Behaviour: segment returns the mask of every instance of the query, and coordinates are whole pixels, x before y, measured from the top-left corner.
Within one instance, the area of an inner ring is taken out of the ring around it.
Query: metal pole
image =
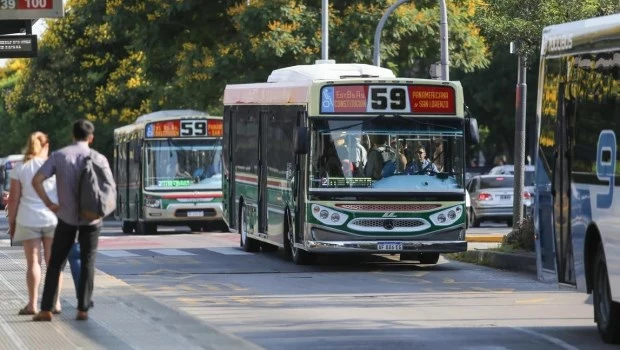
[[[328,14],[329,0],[322,0],[322,60],[327,61],[329,56],[328,52],[329,42]]]
[[[448,40],[448,30],[447,13],[446,4],[445,0],[439,0],[440,12],[440,48],[441,52],[440,56],[441,68],[441,80],[449,80],[449,63]]]
[[[523,197],[524,179],[525,147],[526,96],[526,75],[527,61],[525,55],[518,51],[518,78],[516,90],[515,134],[514,167],[513,224],[513,229],[516,229],[523,217]]]
[[[380,67],[380,57],[381,33],[384,26],[387,20],[390,15],[395,9],[409,0],[400,0],[395,3],[389,7],[382,17],[376,29],[374,39],[373,60],[373,64]]]

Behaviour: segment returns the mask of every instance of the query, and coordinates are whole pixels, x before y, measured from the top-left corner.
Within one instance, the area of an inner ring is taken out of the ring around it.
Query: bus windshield
[[[200,190],[221,190],[221,172],[222,168],[221,161],[221,139],[210,139],[178,140],[170,139],[165,140],[146,141],[145,146],[146,150],[144,166],[144,182],[146,190],[171,190],[180,191],[189,190],[193,191]]]
[[[340,191],[338,189],[346,188],[353,192],[462,192],[463,186],[464,147],[462,120],[454,118],[410,118],[398,116],[390,117],[379,116],[372,118],[321,119],[315,118],[311,120],[311,128],[312,132],[310,156],[310,191],[319,192]]]

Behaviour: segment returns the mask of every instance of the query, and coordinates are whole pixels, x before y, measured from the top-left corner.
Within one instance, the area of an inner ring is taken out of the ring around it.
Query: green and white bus
[[[132,124],[114,130],[114,172],[117,183],[117,209],[114,216],[122,222],[123,233],[130,233],[134,230],[139,234],[155,233],[158,225],[187,225],[194,231],[209,230],[222,227],[222,197],[221,156],[222,118],[191,110],[165,110],[141,116]]]
[[[396,78],[391,70],[365,64],[315,64],[289,67],[273,71],[266,83],[227,85],[224,96],[224,136],[223,143],[224,175],[224,219],[240,233],[240,245],[247,251],[285,249],[296,264],[310,263],[316,253],[376,253],[399,254],[402,260],[414,260],[429,264],[436,263],[440,253],[464,251],[468,248],[465,236],[465,138],[478,142],[476,119],[465,117],[462,88],[458,82],[403,78]],[[429,166],[417,171],[412,171],[420,145],[425,149]]]

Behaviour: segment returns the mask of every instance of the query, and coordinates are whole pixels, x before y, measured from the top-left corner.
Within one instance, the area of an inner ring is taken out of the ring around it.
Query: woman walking
[[[19,315],[33,315],[37,313],[38,293],[41,276],[41,246],[43,246],[46,267],[49,263],[52,243],[57,220],[55,213],[48,209],[36,193],[31,183],[33,177],[46,160],[49,152],[49,144],[47,135],[41,132],[33,132],[28,140],[23,163],[17,166],[10,174],[11,182],[8,207],[9,219],[9,233],[14,242],[22,242],[27,262],[27,283],[29,300],[27,305],[19,311]],[[45,189],[49,196],[57,198],[55,178],[50,178],[44,183]],[[58,296],[53,313],[60,313],[60,304]],[[59,281],[60,286],[63,277],[61,273]]]

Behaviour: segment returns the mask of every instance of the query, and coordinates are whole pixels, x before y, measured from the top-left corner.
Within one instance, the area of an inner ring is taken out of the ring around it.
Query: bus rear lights
[[[478,196],[478,200],[486,201],[487,200],[492,200],[493,198],[491,194],[482,192]]]

